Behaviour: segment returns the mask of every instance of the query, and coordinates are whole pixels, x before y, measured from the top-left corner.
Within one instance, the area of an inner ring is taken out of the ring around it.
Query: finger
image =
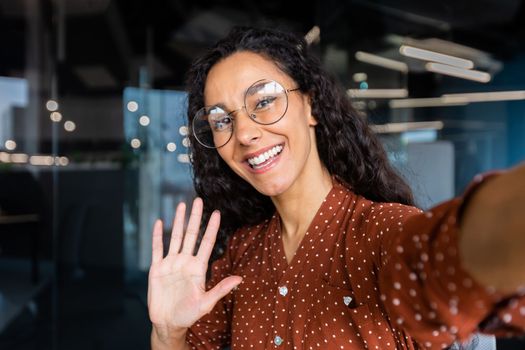
[[[177,205],[172,231],[169,250],[168,254],[173,255],[179,253],[183,237],[183,233],[185,216],[186,207],[185,203],[182,202]]]
[[[196,198],[193,203],[184,239],[182,253],[193,254],[195,249],[195,243],[198,237],[203,208],[203,204],[202,199]]]
[[[203,299],[201,306],[201,311],[207,313],[211,311],[217,302],[229,293],[242,282],[242,278],[239,276],[229,276],[219,282],[216,286],[206,293]]]
[[[217,233],[219,229],[220,225],[220,212],[216,209],[211,215],[207,225],[206,230],[201,241],[197,257],[207,265],[212,251],[215,244]]]
[[[160,220],[156,220],[156,221],[153,228],[152,239],[152,264],[160,262],[163,258],[163,238],[162,221]]]

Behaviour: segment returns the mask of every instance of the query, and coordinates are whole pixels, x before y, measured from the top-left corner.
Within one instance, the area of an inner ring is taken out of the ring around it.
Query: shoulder
[[[348,191],[352,193],[352,208],[351,213],[354,218],[360,217],[365,222],[379,225],[381,222],[404,221],[410,217],[422,213],[422,210],[416,207],[394,202],[380,202],[371,200],[361,195],[353,193],[350,188]]]
[[[373,201],[360,195],[355,195],[355,200],[354,209],[350,212],[345,229],[345,243],[347,250],[347,258],[354,259],[362,253],[368,256],[367,260],[374,263],[377,267],[381,265],[381,259],[383,255],[384,244],[393,238],[398,237],[403,230],[406,224],[411,218],[419,216],[423,211],[415,207],[399,203],[379,202]],[[366,250],[362,248],[366,246]]]
[[[422,210],[416,207],[402,204],[400,203],[388,203],[376,202],[370,201],[370,209],[369,213],[371,222],[372,220],[374,223],[385,222],[394,222],[392,221],[403,222],[415,215],[421,214]]]

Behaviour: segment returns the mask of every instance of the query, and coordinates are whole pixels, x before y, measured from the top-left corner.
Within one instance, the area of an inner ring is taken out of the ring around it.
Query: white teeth
[[[275,156],[280,153],[283,149],[283,146],[279,145],[259,155],[248,159],[248,163],[253,166],[256,166],[261,164],[265,162],[269,159]]]

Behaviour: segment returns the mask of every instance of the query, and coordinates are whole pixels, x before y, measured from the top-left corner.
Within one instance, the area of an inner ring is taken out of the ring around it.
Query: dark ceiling
[[[185,1],[175,0],[143,1],[115,0],[11,1],[0,1],[0,38],[2,45],[0,60],[0,76],[22,76],[26,70],[28,37],[27,14],[36,11],[43,31],[40,35],[44,47],[43,54],[58,73],[60,93],[69,95],[82,94],[107,94],[120,93],[123,86],[145,83],[157,88],[179,87],[183,84],[184,74],[193,58],[201,51],[226,33],[233,25],[269,25],[304,33],[317,23],[321,28],[321,41],[318,50],[322,55],[328,47],[352,53],[358,50],[377,52],[389,49],[389,43],[384,39],[388,34],[421,39],[432,37],[441,38],[488,52],[497,59],[505,61],[525,50],[525,2],[520,0],[450,0],[434,2],[414,0],[352,1],[325,0],[321,1],[232,1],[224,0],[211,3],[201,0]],[[148,67],[141,72],[153,72],[150,77],[139,74],[141,67]],[[40,9],[23,7],[28,3],[38,4]]]

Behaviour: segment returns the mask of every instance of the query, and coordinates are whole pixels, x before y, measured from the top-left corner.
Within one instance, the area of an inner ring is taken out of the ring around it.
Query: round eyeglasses
[[[262,125],[268,125],[276,123],[285,115],[288,107],[288,93],[299,90],[299,88],[291,89],[285,89],[282,85],[275,81],[271,80],[261,80],[252,84],[246,91],[244,97],[244,105],[239,109],[228,112],[220,105],[216,105],[209,107],[204,107],[197,111],[193,119],[192,126],[192,132],[196,140],[203,146],[207,148],[219,148],[225,145],[232,137],[235,119],[234,114],[244,108],[251,120]]]

